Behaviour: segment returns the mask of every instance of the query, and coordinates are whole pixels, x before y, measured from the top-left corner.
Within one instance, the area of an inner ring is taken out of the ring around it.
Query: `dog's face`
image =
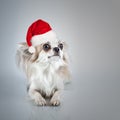
[[[61,60],[64,60],[65,62],[65,53],[64,55],[65,51],[65,43],[61,42],[51,42],[49,41],[45,43],[40,45],[36,46],[36,51],[33,58],[34,62],[36,60],[38,62],[53,62]]]

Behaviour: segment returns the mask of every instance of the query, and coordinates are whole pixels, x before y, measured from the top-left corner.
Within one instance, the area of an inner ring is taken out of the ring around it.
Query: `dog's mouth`
[[[47,57],[50,58],[59,57],[60,59],[60,55],[58,54],[50,56]]]

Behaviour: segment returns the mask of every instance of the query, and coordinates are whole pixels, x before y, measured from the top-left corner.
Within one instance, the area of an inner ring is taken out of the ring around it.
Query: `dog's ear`
[[[68,46],[66,42],[62,42],[63,46],[63,60],[67,63],[69,63],[69,57],[67,52]]]
[[[30,60],[31,62],[35,62],[38,58],[39,57],[39,53],[40,53],[42,49],[42,45],[37,45],[39,46],[35,46],[35,53],[32,53],[31,59]]]

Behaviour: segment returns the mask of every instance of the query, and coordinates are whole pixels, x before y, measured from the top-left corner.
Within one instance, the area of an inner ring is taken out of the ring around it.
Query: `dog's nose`
[[[59,52],[59,48],[57,47],[53,48],[53,49],[57,54]]]

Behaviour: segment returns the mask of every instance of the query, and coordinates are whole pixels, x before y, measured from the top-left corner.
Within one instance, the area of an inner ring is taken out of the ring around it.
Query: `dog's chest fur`
[[[51,64],[47,63],[49,64],[42,64],[36,63],[32,65],[32,70],[31,68],[33,75],[32,73],[30,80],[32,85],[33,84],[37,89],[38,90],[39,90],[44,93],[47,95],[45,96],[49,96],[55,92],[55,90],[59,88],[60,89],[62,89],[63,85],[63,83],[62,78],[60,78],[58,70],[59,69],[59,65]]]

